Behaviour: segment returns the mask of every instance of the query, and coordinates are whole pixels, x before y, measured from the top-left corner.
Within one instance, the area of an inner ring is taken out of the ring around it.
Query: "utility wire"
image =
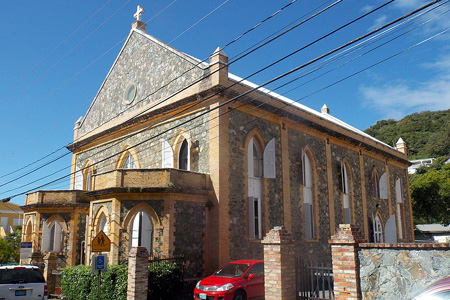
[[[36,64],[22,76],[14,83],[12,84],[10,88],[12,88],[17,85],[26,78],[43,63],[58,49],[65,43],[80,30],[95,16],[109,4],[112,0],[110,0],[107,2],[95,12],[67,37],[61,42],[44,57]]]
[[[204,16],[192,25],[177,36],[171,40],[168,44],[170,45],[172,43],[180,37],[190,30],[202,21],[213,13],[220,8],[230,0],[226,0],[210,12]]]
[[[271,80],[270,80],[263,84],[258,86],[227,101],[212,109],[207,110],[206,112],[201,113],[195,117],[185,121],[178,125],[158,134],[154,136],[149,139],[142,141],[128,148],[123,151],[119,152],[114,155],[120,154],[130,149],[138,146],[148,141],[168,132],[170,130],[172,130],[190,122],[212,111],[230,103],[231,102],[252,92],[259,89],[264,86],[281,78],[286,76],[297,70],[314,62],[318,60],[316,59],[313,60],[296,68],[295,68],[290,71],[278,76]],[[16,195],[14,196],[22,195],[31,191],[38,189],[42,187],[60,180],[72,175],[76,172],[70,174],[54,180],[50,182],[28,191]],[[383,26],[371,32],[373,33],[379,31],[387,26]],[[336,49],[342,49],[342,46],[326,53],[329,54],[337,51]],[[346,44],[347,45],[353,43],[362,39],[358,38]],[[95,163],[96,165],[104,161],[107,159],[103,159]],[[444,33],[442,32],[432,37],[433,38]],[[422,44],[418,42],[414,47],[420,44]],[[413,48],[411,47],[404,51],[406,51]],[[319,57],[324,57],[327,55],[322,55]],[[400,18],[396,20],[400,20],[404,18]],[[363,35],[367,37],[369,34]],[[428,7],[427,5],[423,8]],[[425,41],[432,39],[430,38]],[[395,56],[394,54],[391,58]],[[388,23],[392,24],[393,22]],[[386,61],[386,59],[382,61]]]
[[[298,0],[294,0],[289,3],[281,8],[277,11],[254,26],[230,42],[225,45],[222,49],[224,49],[230,45],[236,42],[243,37],[260,26],[267,21],[272,18],[291,5]],[[124,39],[122,40],[109,49],[108,51],[104,53],[98,58],[69,79],[65,82],[57,87],[58,90],[61,87],[66,83],[81,73],[86,69],[98,61],[98,60],[111,51],[121,43],[123,43]],[[147,23],[153,19],[168,8],[178,0],[175,0],[172,2],[154,16],[147,21]],[[68,146],[64,146],[59,149],[44,157],[45,158],[58,151],[67,147]],[[201,62],[195,66],[177,77],[178,78],[185,74],[200,64]],[[40,161],[40,159],[20,169],[21,170]],[[6,176],[18,172],[16,171],[9,173],[0,177],[1,178]],[[166,86],[173,82],[175,79],[164,85]],[[206,61],[209,58],[205,58],[202,62]],[[113,119],[108,120],[107,122]],[[49,94],[47,97],[51,95]],[[69,152],[67,155],[71,153]],[[158,89],[159,90],[162,88]]]

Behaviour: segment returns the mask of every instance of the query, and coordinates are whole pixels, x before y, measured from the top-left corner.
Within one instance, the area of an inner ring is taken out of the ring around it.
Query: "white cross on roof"
[[[139,5],[138,4],[137,9],[136,13],[133,15],[134,19],[135,17],[137,21],[141,21],[142,14],[146,11]]]

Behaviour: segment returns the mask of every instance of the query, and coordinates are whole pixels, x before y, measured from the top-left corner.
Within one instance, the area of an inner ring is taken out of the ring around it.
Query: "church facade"
[[[191,277],[202,276],[232,259],[263,259],[263,248],[261,241],[269,230],[276,226],[283,226],[294,236],[297,255],[310,259],[328,260],[330,256],[329,240],[340,223],[355,223],[369,242],[410,242],[414,240],[412,213],[407,170],[408,166],[405,145],[401,141],[395,149],[333,117],[326,106],[318,112],[275,93],[261,88],[228,72],[228,57],[218,48],[207,62],[202,62],[169,46],[146,33],[145,24],[137,20],[86,114],[75,123],[73,143],[68,147],[72,154],[72,174],[70,190],[39,191],[26,195],[23,240],[32,242],[33,251],[43,256],[55,252],[58,258],[58,268],[90,263],[92,240],[101,230],[111,239],[110,264],[126,263],[129,249],[134,246],[145,246],[153,256],[185,256]]]

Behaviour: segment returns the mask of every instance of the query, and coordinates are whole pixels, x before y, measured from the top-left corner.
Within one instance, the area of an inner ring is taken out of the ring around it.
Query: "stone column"
[[[128,257],[128,279],[127,296],[127,300],[147,300],[148,288],[148,266],[147,268],[149,254],[145,247],[133,247],[130,251]]]
[[[340,224],[337,233],[331,237],[330,243],[331,245],[334,283],[334,292],[335,300],[357,300],[362,299],[359,281],[358,244],[364,242],[359,235],[358,229],[355,225],[347,224]]]
[[[49,295],[54,293],[55,292],[56,282],[56,276],[52,274],[54,269],[55,271],[57,268],[57,254],[53,252],[48,252],[44,257],[44,263],[45,265],[43,274],[47,282],[47,286],[48,292]]]
[[[34,265],[39,267],[40,271],[44,274],[44,271],[45,265],[43,261],[43,257],[41,252],[39,251],[35,251],[31,254],[30,259],[30,264]]]
[[[265,278],[265,300],[296,300],[296,285],[295,262],[295,255],[293,246],[293,242],[289,233],[288,233],[282,225],[271,230],[262,242],[264,245],[264,258],[265,264],[264,268]]]

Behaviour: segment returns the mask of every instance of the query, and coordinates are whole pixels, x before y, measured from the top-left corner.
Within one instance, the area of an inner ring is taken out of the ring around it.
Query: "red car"
[[[194,291],[194,300],[236,300],[259,299],[264,299],[264,262],[261,260],[239,260],[227,264],[210,276],[198,282]]]

